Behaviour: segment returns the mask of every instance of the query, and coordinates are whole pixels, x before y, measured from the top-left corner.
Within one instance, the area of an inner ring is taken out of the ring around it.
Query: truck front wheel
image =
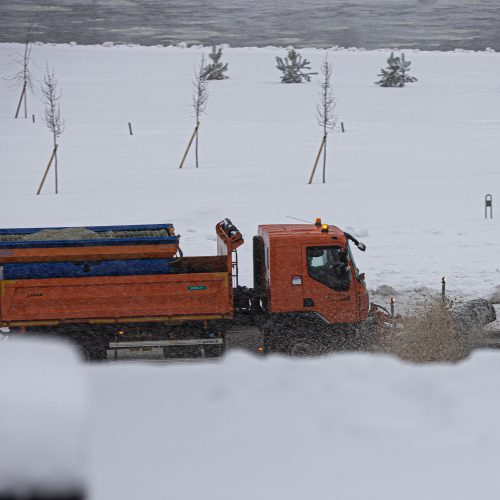
[[[286,347],[286,354],[292,357],[315,356],[319,356],[324,352],[324,348],[321,343],[309,338],[304,337],[302,338],[297,338],[290,341]]]

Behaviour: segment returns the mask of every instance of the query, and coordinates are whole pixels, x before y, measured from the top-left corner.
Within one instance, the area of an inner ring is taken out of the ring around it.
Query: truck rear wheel
[[[90,361],[90,354],[86,348],[82,346],[75,344],[74,345],[81,360],[81,361],[85,362],[85,363]]]
[[[86,362],[102,360],[106,359],[106,350],[109,340],[109,336],[104,331],[96,330],[87,324],[61,324],[55,330],[56,336],[73,344],[81,355],[82,360]]]

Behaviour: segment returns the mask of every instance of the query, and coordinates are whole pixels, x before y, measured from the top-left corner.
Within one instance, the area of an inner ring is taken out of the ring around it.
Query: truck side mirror
[[[359,281],[364,282],[365,280],[365,273],[360,273],[358,277]]]
[[[366,249],[366,245],[357,240],[357,239],[350,234],[345,232],[345,237],[349,240],[350,240],[356,245],[358,249],[364,252]]]

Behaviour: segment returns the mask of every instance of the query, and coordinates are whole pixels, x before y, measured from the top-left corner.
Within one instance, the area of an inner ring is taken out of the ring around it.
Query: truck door
[[[304,279],[303,288],[304,311],[316,312],[329,322],[334,323],[354,323],[359,321],[358,301],[353,281],[355,280],[348,255],[342,248],[335,246],[306,246],[303,250],[303,273]]]

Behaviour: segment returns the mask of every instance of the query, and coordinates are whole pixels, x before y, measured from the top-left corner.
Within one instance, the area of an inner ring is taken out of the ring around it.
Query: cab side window
[[[329,246],[327,247],[307,247],[307,261],[308,273],[311,278],[336,291],[348,291],[351,280],[351,271],[348,262],[348,256],[339,247]]]

